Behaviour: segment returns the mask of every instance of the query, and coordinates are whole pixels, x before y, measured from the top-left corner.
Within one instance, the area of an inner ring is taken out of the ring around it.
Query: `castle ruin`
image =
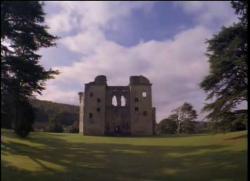
[[[155,109],[152,105],[152,99],[151,84],[148,79],[143,76],[131,76],[130,81],[128,86],[108,86],[106,76],[100,75],[95,78],[94,82],[92,82],[85,84],[85,92],[79,92],[80,104],[79,127],[79,133],[86,135],[142,135],[151,135],[155,134]]]

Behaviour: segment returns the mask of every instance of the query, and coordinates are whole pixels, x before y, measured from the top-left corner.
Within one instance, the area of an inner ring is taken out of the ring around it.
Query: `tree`
[[[49,123],[48,130],[49,132],[62,133],[64,130],[61,124],[56,121],[57,122],[54,122],[50,124]]]
[[[164,119],[158,124],[158,128],[161,134],[162,133],[169,134],[173,134],[177,133],[178,134],[183,133],[192,134],[190,133],[195,133],[197,132],[197,128],[198,122],[195,121],[197,117],[197,115],[196,111],[191,104],[187,103],[184,103],[184,104],[177,108],[172,111],[173,112],[175,112],[168,117],[169,118]]]
[[[200,84],[201,88],[208,94],[206,100],[213,100],[204,106],[203,110],[208,112],[207,118],[211,121],[218,122],[222,122],[215,125],[221,125],[221,123],[227,123],[228,115],[232,114],[236,114],[237,110],[242,102],[247,102],[248,100],[247,92],[248,80],[247,53],[248,46],[247,41],[247,28],[248,24],[247,17],[247,1],[232,1],[232,6],[239,17],[240,22],[236,23],[229,27],[223,27],[221,31],[213,36],[213,38],[207,41],[208,44],[207,55],[209,59],[210,67],[210,72]]]
[[[222,132],[229,131],[236,131],[245,130],[246,128],[246,123],[248,119],[248,116],[246,112],[241,110],[236,110],[238,111],[230,112],[223,113],[223,117],[224,119],[219,120],[221,121],[214,121],[210,122],[210,129],[215,132],[217,132],[224,131]]]
[[[58,114],[54,114],[53,116],[49,118],[48,129],[48,131],[53,132],[63,132],[63,128],[61,123],[59,119],[59,115]]]
[[[46,80],[51,78],[59,72],[52,70],[45,70],[39,63],[39,59],[42,57],[36,52],[42,47],[47,47],[54,46],[55,44],[56,37],[47,32],[47,27],[44,23],[44,13],[42,8],[43,4],[37,1],[27,2],[29,1],[20,1],[16,2],[10,1],[3,1],[1,4],[1,97],[4,98],[1,102],[2,109],[1,110],[1,118],[13,118],[10,120],[14,121],[14,129],[19,136],[28,135],[23,133],[23,127],[29,133],[31,126],[25,124],[31,124],[33,121],[26,121],[30,119],[28,114],[23,113],[27,111],[19,111],[20,106],[28,106],[27,109],[31,110],[31,108],[28,104],[28,100],[35,92],[41,94],[41,92],[44,88]],[[14,114],[19,116],[10,116]]]
[[[25,101],[20,101],[18,102],[18,106],[17,115],[15,115],[19,118],[17,119],[16,120],[14,129],[17,134],[22,137],[26,137],[32,129],[32,125],[34,121],[34,113],[33,109],[31,105],[28,101],[24,100]]]
[[[177,129],[177,125],[176,118],[178,118],[174,115],[169,116],[168,118],[164,119],[158,124],[158,128],[161,134],[163,133],[164,134],[175,134]]]
[[[74,121],[73,125],[70,126],[69,132],[72,133],[79,133],[79,121]]]
[[[188,120],[184,120],[182,123],[182,132],[184,133],[191,134],[196,133],[196,122],[194,121]]]
[[[177,133],[191,133],[191,132],[194,128],[194,124],[192,124],[192,120],[193,121],[197,118],[197,114],[196,111],[191,104],[187,103],[184,103],[183,105],[179,107],[172,111],[175,113],[177,122]]]

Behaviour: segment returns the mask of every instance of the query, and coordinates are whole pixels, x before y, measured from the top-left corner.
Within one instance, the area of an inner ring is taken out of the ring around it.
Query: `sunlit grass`
[[[12,132],[2,129],[3,141],[1,148],[1,162],[2,180],[34,181],[55,180],[61,181],[82,180],[149,180],[165,180],[169,181],[174,180],[178,181],[185,180],[191,181],[195,180],[200,181],[220,180],[237,181],[246,180],[246,171],[247,131],[221,134],[173,137],[104,137],[84,136],[76,134],[36,133],[31,133],[30,137],[26,139],[18,139]]]

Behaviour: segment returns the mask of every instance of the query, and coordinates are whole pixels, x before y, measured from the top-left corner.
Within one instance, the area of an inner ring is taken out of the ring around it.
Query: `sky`
[[[138,2],[122,2],[114,1],[110,2],[92,1],[73,2],[67,1],[55,2],[57,1],[47,1],[44,6],[44,10],[46,14],[45,21],[49,28],[48,31],[52,34],[60,37],[56,42],[58,46],[40,49],[38,53],[42,55],[41,63],[47,69],[51,68],[61,71],[54,79],[46,81],[46,88],[41,95],[37,95],[37,99],[48,100],[68,104],[79,105],[78,92],[84,91],[84,84],[94,80],[97,75],[106,75],[107,79],[108,85],[129,85],[129,76],[136,75],[144,75],[152,82],[153,104],[156,108],[156,118],[157,122],[164,118],[168,117],[173,109],[181,105],[185,102],[191,103],[199,114],[206,101],[206,95],[203,90],[199,87],[199,84],[209,72],[209,68],[208,59],[205,54],[207,46],[206,40],[211,39],[215,33],[219,32],[222,26],[229,26],[238,21],[229,1],[177,1],[158,2],[154,1]],[[203,118],[202,113],[199,119]]]

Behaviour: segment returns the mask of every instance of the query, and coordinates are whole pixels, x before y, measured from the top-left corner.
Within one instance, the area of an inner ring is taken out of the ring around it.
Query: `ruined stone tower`
[[[95,77],[95,81],[85,84],[85,92],[79,92],[80,104],[79,127],[79,132],[85,135],[153,135],[155,131],[155,108],[152,107],[152,99],[151,84],[148,79],[142,76],[130,76],[130,82],[128,86],[108,86],[107,83],[106,77],[102,75]]]

